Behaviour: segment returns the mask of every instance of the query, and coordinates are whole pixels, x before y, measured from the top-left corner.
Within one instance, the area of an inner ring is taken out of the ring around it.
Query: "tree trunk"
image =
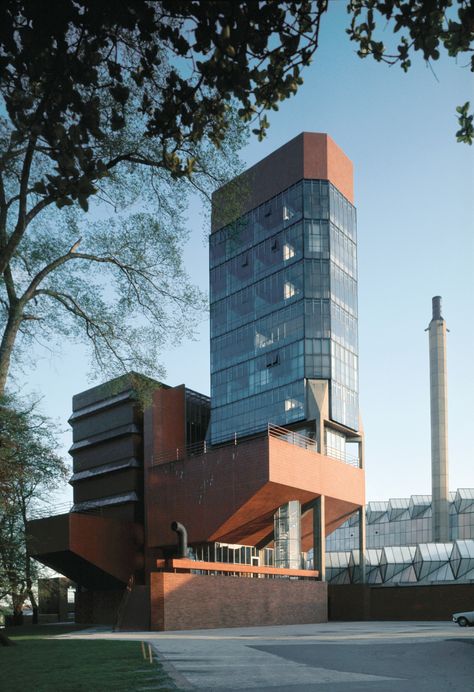
[[[15,626],[19,626],[23,625],[23,614],[22,610],[17,610],[16,608],[13,612],[12,619],[12,625]]]
[[[9,316],[1,342],[0,347],[0,398],[4,395],[5,388],[8,375],[14,345],[22,319],[21,310],[16,307],[9,310]]]
[[[0,645],[5,646],[12,646],[16,645],[15,642],[14,642],[10,639],[0,630]]]
[[[23,625],[23,607],[25,599],[26,594],[23,590],[22,593],[12,593],[11,595],[13,607],[12,620],[12,626],[18,626]]]
[[[31,604],[32,612],[32,624],[38,624],[38,611],[39,611],[37,602],[31,587],[31,579],[28,588],[28,596]]]
[[[33,590],[33,586],[32,563],[28,548],[27,548],[25,556],[26,589],[31,605],[33,615],[32,620],[32,624],[38,624],[38,604]],[[28,531],[27,526],[27,505],[24,493],[22,491],[21,498],[21,508],[24,530],[25,540]]]

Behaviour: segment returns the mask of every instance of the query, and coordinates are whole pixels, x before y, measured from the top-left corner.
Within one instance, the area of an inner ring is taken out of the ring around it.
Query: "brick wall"
[[[452,613],[472,609],[474,602],[474,584],[450,584],[444,585],[385,587],[372,587],[360,585],[329,585],[329,620],[394,620],[399,621],[408,620],[450,620]]]
[[[78,623],[90,624],[111,625],[115,624],[117,616],[118,609],[125,592],[124,590],[111,590],[109,591],[84,591],[76,593],[76,604],[75,608],[76,612],[75,621]]]
[[[315,581],[292,581],[284,579],[266,579],[156,572],[151,574],[151,630],[174,630],[313,623],[327,622],[327,583]]]
[[[251,167],[240,176],[234,181],[218,189],[213,195],[212,233],[234,219],[266,201],[280,192],[303,179],[330,180],[351,203],[354,199],[353,182],[353,164],[339,146],[325,133],[303,132]]]

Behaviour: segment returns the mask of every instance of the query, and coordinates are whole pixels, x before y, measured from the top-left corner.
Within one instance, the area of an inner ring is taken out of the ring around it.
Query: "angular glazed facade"
[[[433,534],[432,519],[432,500],[430,495],[415,495],[408,498],[398,498],[383,502],[368,502],[366,510],[366,540],[368,549],[382,548],[386,546],[415,546],[422,543],[437,542]],[[474,488],[463,488],[449,494],[449,534],[448,541],[474,539]],[[327,551],[348,551],[358,548],[358,518],[355,514],[327,538],[326,547]]]
[[[457,540],[446,543],[421,543],[416,546],[386,546],[380,549],[368,549],[365,554],[365,582],[370,585],[391,586],[397,585],[401,586],[468,585],[474,589],[474,539]],[[356,584],[361,582],[360,565],[360,552],[356,550],[343,550],[326,553],[326,577],[329,584]]]
[[[415,495],[408,498],[391,499],[386,502],[369,502],[366,511],[366,541],[365,568],[367,584],[411,584],[416,585],[474,583],[474,488],[463,488],[449,494],[449,541],[437,542],[433,536],[432,499],[430,495]],[[359,529],[359,516],[355,514],[328,536],[326,542],[326,563],[340,567],[327,569],[328,582],[343,584],[360,582],[358,541]]]
[[[347,456],[346,443],[359,428],[358,397],[357,265],[356,214],[352,201],[352,164],[326,134],[303,133],[245,173],[238,181],[217,193],[214,200],[214,228],[210,241],[211,344],[211,443],[216,443],[265,429],[268,423],[295,428],[306,435],[317,439],[319,448],[343,460]],[[319,425],[321,383],[328,383],[328,411],[324,440]],[[220,227],[228,211],[238,217]]]

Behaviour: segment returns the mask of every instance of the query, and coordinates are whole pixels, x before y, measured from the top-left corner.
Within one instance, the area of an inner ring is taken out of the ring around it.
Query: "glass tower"
[[[212,444],[265,429],[268,423],[298,429],[311,436],[312,427],[307,401],[308,381],[327,381],[329,396],[329,417],[336,425],[326,428],[326,445],[344,454],[346,437],[343,432],[358,431],[358,352],[356,215],[355,208],[330,180],[303,178],[245,212],[232,222],[215,230],[210,237],[211,363],[211,440]]]

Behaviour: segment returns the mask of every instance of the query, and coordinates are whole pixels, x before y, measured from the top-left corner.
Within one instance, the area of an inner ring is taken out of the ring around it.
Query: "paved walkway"
[[[474,688],[474,628],[462,629],[452,623],[412,622],[372,622],[338,623],[333,622],[324,624],[154,633],[113,633],[100,628],[59,636],[63,638],[82,638],[135,639],[149,642],[179,689],[224,690],[252,690],[279,692],[317,691],[384,692],[388,691],[455,692]]]

